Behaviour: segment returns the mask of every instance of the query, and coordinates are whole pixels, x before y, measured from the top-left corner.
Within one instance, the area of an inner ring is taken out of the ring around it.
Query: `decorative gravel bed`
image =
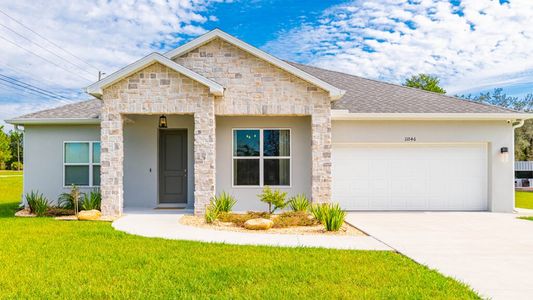
[[[184,225],[185,225],[224,231],[232,231],[252,233],[286,234],[322,235],[332,235],[337,236],[341,235],[360,236],[366,236],[363,232],[352,226],[346,223],[344,223],[338,232],[331,232],[325,231],[323,225],[305,226],[298,226],[283,228],[272,228],[268,230],[249,230],[238,226],[230,222],[222,222],[217,220],[210,224],[206,223],[203,217],[199,217],[191,215],[184,215],[179,222]]]

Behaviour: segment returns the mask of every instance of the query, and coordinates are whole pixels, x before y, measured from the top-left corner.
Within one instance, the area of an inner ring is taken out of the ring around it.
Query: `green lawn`
[[[298,248],[298,249],[225,245],[143,238],[115,231],[109,223],[93,222],[62,222],[47,218],[24,219],[11,217],[21,192],[22,177],[0,177],[0,298],[188,298],[272,298],[276,299],[299,298],[331,298],[342,299],[365,298],[455,299],[478,298],[476,294],[466,286],[418,264],[403,256],[393,252],[346,251]]]
[[[533,209],[533,192],[524,192],[518,191],[516,192],[515,193],[515,206],[518,208]]]

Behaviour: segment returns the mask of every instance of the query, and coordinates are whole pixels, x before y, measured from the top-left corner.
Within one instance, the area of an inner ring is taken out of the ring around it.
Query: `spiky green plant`
[[[289,206],[293,211],[298,212],[307,212],[310,208],[310,203],[307,197],[303,194],[298,194],[298,195],[291,197],[289,201]]]
[[[343,225],[346,214],[346,212],[342,210],[339,204],[328,204],[330,205],[326,205],[325,213],[323,217],[323,223],[327,231],[338,231],[341,227]]]
[[[316,220],[317,220],[321,223],[323,223],[325,214],[327,209],[328,209],[328,204],[326,203],[319,203],[317,204],[313,204],[311,207],[311,212]]]
[[[101,194],[98,188],[93,190],[88,193],[90,194],[83,194],[83,198],[81,202],[81,206],[83,210],[100,210],[101,208]]]
[[[38,216],[44,216],[46,213],[49,207],[49,203],[46,197],[41,193],[40,193],[32,191],[31,192],[26,194],[25,198],[30,210],[30,212],[34,213]]]
[[[223,212],[230,212],[237,201],[236,200],[233,196],[225,192],[221,192],[217,197],[215,194],[211,200],[211,204],[216,211],[220,213]]]
[[[205,222],[209,224],[214,222],[218,217],[220,214],[220,212],[211,204],[209,204],[206,209],[205,215],[204,216]]]

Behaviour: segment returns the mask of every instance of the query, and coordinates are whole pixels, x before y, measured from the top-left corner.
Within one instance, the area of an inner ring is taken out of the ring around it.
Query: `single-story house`
[[[513,164],[514,128],[532,116],[520,112],[291,62],[278,59],[220,30],[215,29],[165,54],[153,53],[123,68],[86,88],[95,99],[29,114],[6,121],[24,128],[25,160],[24,191],[38,190],[52,200],[75,184],[85,189],[99,187],[102,194],[102,210],[105,215],[121,215],[125,208],[183,207],[202,215],[213,194],[225,191],[237,197],[236,211],[265,209],[266,205],[256,198],[265,185],[293,194],[304,193],[314,202],[337,202],[347,210],[495,211],[510,212],[514,209]]]

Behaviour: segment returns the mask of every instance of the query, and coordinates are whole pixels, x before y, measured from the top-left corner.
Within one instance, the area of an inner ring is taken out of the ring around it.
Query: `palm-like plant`
[[[72,209],[76,212],[74,213],[77,214],[79,210],[80,206],[80,200],[82,199],[83,193],[81,193],[79,189],[76,185],[72,185],[71,190],[69,193],[61,193],[58,199],[58,203],[60,207],[68,209]]]

